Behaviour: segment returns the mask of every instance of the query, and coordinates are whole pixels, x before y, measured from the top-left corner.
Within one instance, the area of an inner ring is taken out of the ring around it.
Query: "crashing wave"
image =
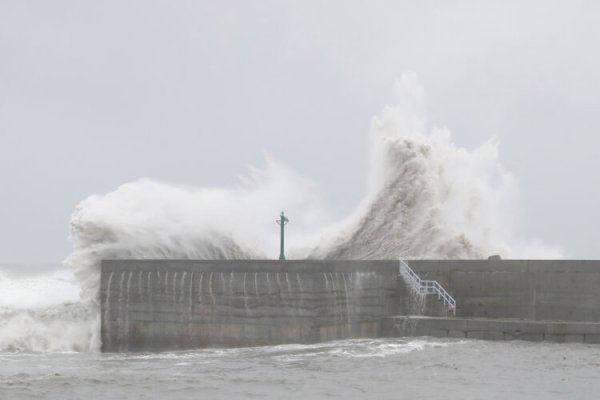
[[[28,309],[24,310],[11,308],[0,308],[0,351],[15,352],[25,351],[32,352],[46,352],[87,351],[94,348],[90,344],[98,339],[98,316],[94,309],[82,303],[67,303],[38,309]]]
[[[395,84],[396,103],[385,108],[381,114],[373,119],[371,127],[371,166],[368,195],[353,215],[328,232],[319,247],[311,254],[311,258],[344,259],[374,259],[415,258],[461,259],[480,258],[493,254],[500,254],[507,258],[523,257],[558,258],[562,255],[560,249],[547,246],[535,240],[525,240],[519,236],[517,222],[517,191],[514,179],[499,163],[497,142],[493,139],[471,151],[453,145],[449,130],[442,128],[430,128],[426,116],[425,95],[414,74],[405,74]]]
[[[293,225],[288,233],[288,258],[361,259],[429,258],[477,258],[499,253],[506,257],[561,258],[561,252],[538,241],[523,240],[518,234],[515,181],[498,162],[497,142],[492,140],[471,151],[453,145],[448,129],[429,128],[425,112],[425,96],[414,75],[408,74],[395,83],[396,102],[373,119],[371,129],[371,159],[368,194],[349,218],[333,224],[328,219],[315,185],[284,166],[268,158],[264,170],[252,169],[250,176],[236,189],[206,189],[169,185],[146,179],[126,184],[107,194],[90,196],[77,206],[70,223],[70,234],[74,250],[64,263],[74,271],[82,289],[79,302],[32,309],[0,308],[0,350],[20,350],[43,351],[100,349],[99,287],[101,259],[232,259],[275,258],[278,253],[278,232],[274,224],[274,216],[282,209],[292,217]]]

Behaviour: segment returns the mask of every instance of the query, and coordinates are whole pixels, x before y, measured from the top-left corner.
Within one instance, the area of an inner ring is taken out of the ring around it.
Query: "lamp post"
[[[280,253],[279,260],[285,260],[284,247],[284,229],[285,225],[289,222],[288,218],[284,216],[284,212],[282,211],[280,215],[280,220],[276,220],[276,224],[280,225]]]

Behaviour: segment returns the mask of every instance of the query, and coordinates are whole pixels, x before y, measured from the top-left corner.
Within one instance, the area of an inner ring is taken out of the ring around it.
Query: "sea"
[[[448,129],[432,128],[427,119],[423,91],[413,74],[404,75],[395,85],[395,101],[374,117],[369,134],[368,191],[355,210],[345,217],[326,207],[317,192],[317,185],[268,156],[264,168],[252,168],[235,188],[215,188],[174,185],[147,179],[126,183],[108,193],[90,195],[76,206],[68,226],[73,251],[61,265],[0,265],[0,399],[347,399],[600,399],[600,345],[481,341],[425,338],[348,340],[306,345],[292,344],[279,346],[156,353],[100,353],[99,260],[115,258],[140,259],[263,259],[279,255],[279,230],[273,222],[283,208],[288,218],[288,257],[318,259],[483,258],[496,253],[505,258],[562,258],[562,249],[519,235],[517,189],[514,178],[499,162],[497,141],[490,140],[471,151],[455,144]]]
[[[577,343],[560,344],[556,343],[513,341],[501,342],[421,337],[411,338],[371,338],[335,341],[315,344],[295,344],[242,348],[212,348],[187,351],[148,353],[103,353],[98,350],[96,315],[80,297],[81,291],[72,271],[53,267],[10,267],[0,268],[0,400],[9,399],[254,399],[458,399],[462,400],[525,399],[600,399],[600,345]]]
[[[552,399],[600,399],[600,345],[539,343],[517,341],[497,342],[419,337],[415,338],[345,340],[307,345],[292,344],[275,346],[229,349],[215,348],[176,352],[111,354],[96,352],[4,352],[0,354],[0,399],[322,399]]]

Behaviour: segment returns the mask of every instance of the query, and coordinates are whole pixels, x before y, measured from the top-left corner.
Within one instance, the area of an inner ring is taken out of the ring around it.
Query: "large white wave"
[[[325,234],[321,243],[311,256],[317,258],[378,259],[403,258],[481,258],[497,253],[506,258],[561,258],[563,253],[559,248],[545,245],[541,241],[523,238],[519,230],[518,192],[515,180],[501,165],[498,158],[498,141],[493,138],[471,151],[453,144],[448,128],[431,127],[427,119],[424,91],[418,82],[415,74],[406,74],[394,84],[396,102],[385,107],[381,114],[373,118],[370,134],[371,142],[371,161],[368,194],[352,216],[337,224]]]
[[[97,315],[91,306],[81,301],[79,284],[71,271],[62,269],[50,273],[21,276],[16,276],[0,271],[0,351],[81,351],[89,349],[93,339],[97,342]]]
[[[373,119],[371,128],[370,169],[367,195],[351,215],[341,221],[330,221],[318,193],[317,186],[290,169],[268,157],[264,169],[253,169],[235,189],[200,188],[171,185],[147,179],[125,184],[112,192],[87,198],[77,206],[70,221],[70,236],[73,243],[73,252],[64,263],[74,271],[81,286],[80,301],[65,306],[8,315],[0,333],[9,332],[0,343],[0,350],[20,348],[35,350],[75,350],[99,348],[99,310],[98,297],[100,260],[115,258],[179,258],[212,259],[277,258],[278,231],[274,223],[278,211],[285,210],[293,218],[293,229],[289,230],[289,258],[395,259],[400,256],[407,258],[478,258],[493,254],[510,257],[561,258],[560,249],[547,246],[539,241],[522,239],[518,230],[519,213],[515,180],[498,162],[498,143],[493,139],[471,151],[455,145],[447,128],[431,128],[425,114],[425,95],[414,74],[405,74],[395,84],[396,101]],[[47,325],[49,334],[46,342],[36,333],[23,341],[23,326],[37,332]],[[71,341],[55,338],[61,324],[74,334]]]

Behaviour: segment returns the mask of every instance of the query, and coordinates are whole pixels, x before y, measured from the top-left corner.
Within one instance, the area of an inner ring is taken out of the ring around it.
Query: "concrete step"
[[[536,341],[593,343],[600,344],[600,323],[596,322],[541,321],[510,319],[460,318],[450,317],[405,316],[395,316],[382,319],[382,337],[401,337],[424,336],[462,338],[489,340],[517,340]]]

